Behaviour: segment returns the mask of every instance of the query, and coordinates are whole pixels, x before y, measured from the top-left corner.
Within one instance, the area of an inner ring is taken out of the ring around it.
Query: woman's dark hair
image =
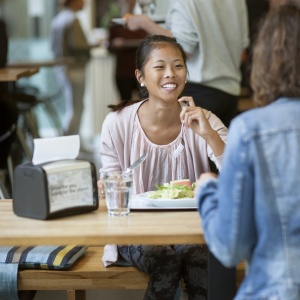
[[[299,4],[295,1],[288,1],[287,3],[269,12],[261,25],[255,44],[253,52],[253,61],[251,75],[251,86],[254,92],[254,102],[259,106],[264,106],[276,100],[280,97],[300,97],[300,9]]]
[[[146,38],[141,42],[136,52],[136,68],[144,75],[144,68],[149,59],[151,52],[155,49],[164,47],[167,44],[172,45],[173,47],[178,49],[181,53],[185,66],[186,67],[187,56],[183,48],[177,41],[175,38],[162,35],[154,35]],[[116,105],[109,105],[108,107],[112,109],[112,111],[116,111],[120,110],[125,107],[133,104],[143,100],[132,100],[130,101],[122,101]],[[142,99],[148,98],[148,91],[146,87],[141,87],[139,84],[140,91],[140,95]]]

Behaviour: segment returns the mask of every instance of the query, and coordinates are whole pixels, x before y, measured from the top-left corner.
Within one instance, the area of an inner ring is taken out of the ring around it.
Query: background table
[[[35,74],[39,71],[39,68],[35,68],[37,67],[33,68],[0,68],[0,82],[14,82],[23,77],[26,77],[31,76]]]

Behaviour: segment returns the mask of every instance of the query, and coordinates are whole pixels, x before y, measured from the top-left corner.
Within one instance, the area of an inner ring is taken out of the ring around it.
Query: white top
[[[246,4],[244,0],[173,0],[169,2],[168,13],[166,19],[166,28],[171,30],[172,34],[183,47],[190,55],[187,62],[189,73],[188,78],[190,82],[198,83],[221,90],[233,95],[239,95],[240,91],[241,72],[240,71],[241,57],[243,50],[249,45],[249,39],[248,18]]]

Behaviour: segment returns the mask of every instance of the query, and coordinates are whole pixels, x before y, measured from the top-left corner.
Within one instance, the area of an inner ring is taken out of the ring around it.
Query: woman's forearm
[[[224,141],[222,140],[217,131],[213,130],[212,134],[211,134],[205,138],[206,141],[211,148],[216,158],[222,155],[224,151],[225,145]]]

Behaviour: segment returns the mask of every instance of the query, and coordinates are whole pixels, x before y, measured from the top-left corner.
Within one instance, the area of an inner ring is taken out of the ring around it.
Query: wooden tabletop
[[[53,67],[59,65],[69,65],[75,63],[74,58],[70,57],[61,57],[63,58],[59,58],[47,60],[35,60],[19,61],[7,62],[6,67],[7,68],[36,68],[49,67]]]
[[[13,82],[23,77],[27,77],[36,74],[39,70],[39,68],[0,68],[0,82]]]
[[[62,63],[58,60],[49,60],[45,61],[25,61],[9,62],[6,64],[6,68],[34,68],[49,67],[53,67]]]
[[[66,244],[104,245],[109,244],[158,244],[162,245],[173,244],[204,243],[203,233],[201,225],[201,221],[197,211],[154,211],[142,212],[138,211],[132,212],[126,217],[113,217],[108,215],[103,203],[98,210],[93,212],[51,220],[37,220],[19,217],[13,213],[11,200],[0,200],[0,246],[7,245]]]

